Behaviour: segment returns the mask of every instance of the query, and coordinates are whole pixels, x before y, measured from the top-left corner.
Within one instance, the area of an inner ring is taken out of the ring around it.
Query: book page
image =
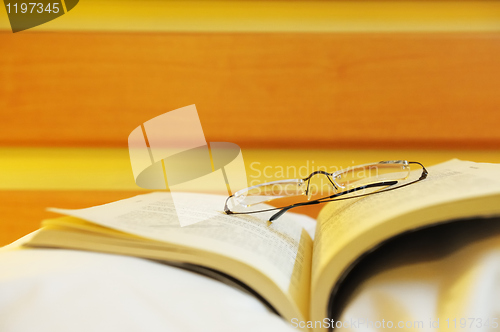
[[[309,217],[288,213],[269,226],[266,224],[270,213],[262,213],[250,215],[226,215],[221,212],[214,214],[214,208],[222,210],[226,196],[185,193],[176,193],[175,207],[168,192],[159,192],[138,196],[112,203],[80,210],[71,210],[51,208],[50,211],[81,218],[106,227],[152,239],[194,248],[223,255],[248,264],[269,277],[286,293],[304,293],[309,291],[310,257],[304,259],[303,254],[311,252],[312,242],[307,232],[303,232],[303,225],[315,223]],[[206,216],[207,220],[184,227],[180,226],[178,219],[179,214],[183,218],[202,217]]]
[[[497,203],[500,196],[500,164],[484,164],[454,160],[428,168],[429,175],[422,181],[395,190],[375,194],[359,198],[329,203],[320,213],[313,252],[311,291],[311,319],[321,319],[326,317],[331,290],[351,264],[364,253],[374,248],[383,241],[406,231],[440,222],[469,217],[500,215],[500,207]],[[417,170],[412,176],[418,177],[421,171]]]
[[[427,179],[403,188],[361,198],[329,203],[327,207],[320,213],[313,257],[313,277],[331,258],[341,248],[352,241],[360,234],[388,220],[403,214],[422,209],[429,206],[441,204],[467,198],[477,197],[500,192],[500,165],[494,164],[482,164],[457,160],[453,160],[428,168],[429,174]],[[420,169],[413,172],[421,173]]]

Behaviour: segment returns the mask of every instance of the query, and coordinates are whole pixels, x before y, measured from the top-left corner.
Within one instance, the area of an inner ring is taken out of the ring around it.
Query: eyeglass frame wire
[[[234,196],[234,194],[228,197],[225,202],[224,213],[228,215],[237,214],[251,214],[279,210],[278,212],[269,218],[269,222],[272,222],[289,210],[296,207],[303,206],[320,204],[334,201],[352,199],[389,191],[395,190],[423,180],[427,177],[428,173],[427,169],[420,162],[412,161],[408,161],[406,165],[416,164],[422,167],[422,174],[418,179],[397,187],[389,188],[382,190],[350,197],[336,198],[337,197],[364,189],[378,187],[395,185],[399,182],[398,180],[382,181],[365,185],[340,192],[324,197],[310,201],[295,203],[287,206],[271,208],[257,211],[239,212],[234,212],[229,209],[227,205],[228,201]],[[308,194],[309,190],[310,182],[309,180],[316,174],[322,174],[326,176],[336,190],[338,190],[338,188],[330,177],[334,173],[330,173],[320,170],[312,172],[308,177],[301,180],[308,181],[305,193]],[[384,160],[378,163],[386,163]]]

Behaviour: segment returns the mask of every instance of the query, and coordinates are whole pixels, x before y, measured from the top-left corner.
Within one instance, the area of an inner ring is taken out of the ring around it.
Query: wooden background
[[[196,103],[207,140],[234,142],[244,147],[443,148],[500,148],[500,132],[497,128],[500,118],[500,32],[454,33],[323,33],[302,34],[280,33],[148,33],[28,32],[21,33],[0,32],[0,46],[6,51],[0,52],[0,105],[3,128],[0,132],[0,145],[7,146],[96,146],[126,147],[128,134],[139,124],[162,113]]]
[[[244,150],[246,163],[259,161],[260,169],[270,165],[301,165],[316,159],[316,164],[344,166],[384,159],[414,159],[429,165],[455,157],[488,162],[500,162],[500,3],[492,1],[128,1],[85,0],[59,19],[14,35],[9,29],[6,12],[0,11],[0,246],[38,228],[41,219],[54,216],[44,210],[47,206],[82,208],[132,196],[141,192],[133,183],[127,152],[127,136],[140,124],[158,115],[191,104],[196,104],[207,141],[226,141],[239,144]],[[319,209],[300,211],[315,217]]]

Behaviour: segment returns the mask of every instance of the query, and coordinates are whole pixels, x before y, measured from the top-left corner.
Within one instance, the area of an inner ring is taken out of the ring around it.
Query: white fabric
[[[452,331],[456,330],[465,331],[500,331],[500,251],[485,253],[468,270],[459,272],[447,281],[443,278],[444,273],[437,273],[432,277],[423,277],[421,272],[422,266],[407,267],[393,270],[369,280],[360,287],[356,294],[339,319],[351,331],[375,331],[382,330],[381,326],[385,323],[386,328],[399,328],[403,327],[420,331],[439,331],[438,326],[443,330]]]
[[[4,251],[0,253],[0,331],[11,332],[35,331],[39,332],[118,331],[163,331],[259,331],[288,332],[296,330],[279,317],[267,310],[265,306],[252,296],[219,282],[191,272],[150,261],[132,257],[66,250],[35,249]]]
[[[375,331],[384,328],[376,328],[385,321],[395,328],[404,327],[408,330],[423,331],[438,331],[438,327],[445,331],[500,331],[500,230],[499,220],[474,220],[456,227],[441,228],[441,237],[417,237],[399,252],[379,257],[373,265],[384,264],[383,260],[393,260],[400,263],[382,269],[358,285],[351,299],[338,320],[349,327],[349,331]],[[417,240],[426,241],[420,245]]]

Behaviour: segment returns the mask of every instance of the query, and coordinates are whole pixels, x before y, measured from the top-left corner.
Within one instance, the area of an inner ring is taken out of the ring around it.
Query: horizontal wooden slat
[[[135,183],[127,148],[32,148],[4,148],[0,147],[0,190],[51,191],[69,191],[73,190],[88,191],[137,191],[141,189]],[[242,149],[248,186],[252,186],[261,183],[292,178],[305,178],[312,172],[320,169],[331,172],[354,165],[364,164],[384,160],[417,160],[428,166],[456,158],[481,162],[500,163],[500,155],[497,151],[473,150],[400,150],[396,149],[384,150],[353,150],[325,149],[321,150],[305,149]],[[197,190],[206,191],[210,189],[202,186]]]
[[[59,214],[46,211],[46,207],[79,208],[83,208],[107,203],[145,193],[142,191],[0,191],[0,218],[1,222],[0,231],[0,246],[3,246],[39,228],[42,220],[49,218],[57,218]]]
[[[141,189],[135,183],[127,148],[38,148],[30,147],[4,148],[0,147],[0,190],[11,191],[69,191],[73,190],[88,191],[137,191]],[[252,186],[261,183],[292,178],[305,178],[312,172],[320,169],[331,172],[354,165],[364,164],[384,160],[398,160],[402,159],[419,161],[428,166],[456,158],[479,162],[500,163],[500,152],[493,150],[403,150],[399,149],[377,150],[373,149],[367,150],[331,149],[316,150],[309,149],[242,149],[248,186]],[[206,191],[211,188],[200,186],[199,191]]]
[[[196,104],[208,141],[230,141],[245,147],[423,147],[458,148],[500,148],[500,132],[497,128],[500,118],[500,33],[432,33],[244,34],[107,33],[29,32],[16,34],[0,32],[0,110],[2,118],[0,145],[29,146],[126,146],[128,134],[141,123],[157,115],[187,105]]]
[[[281,32],[387,32],[402,31],[406,32],[439,31],[500,31],[500,2],[487,0],[461,1],[423,1],[419,0],[391,1],[355,1],[323,0],[315,1],[307,0],[279,1],[265,0],[204,0],[200,1],[192,0],[137,0],[86,0],[81,2],[68,13],[57,19],[36,27],[33,31],[114,31],[147,32]],[[6,11],[0,11],[0,29],[10,30],[9,22]]]

